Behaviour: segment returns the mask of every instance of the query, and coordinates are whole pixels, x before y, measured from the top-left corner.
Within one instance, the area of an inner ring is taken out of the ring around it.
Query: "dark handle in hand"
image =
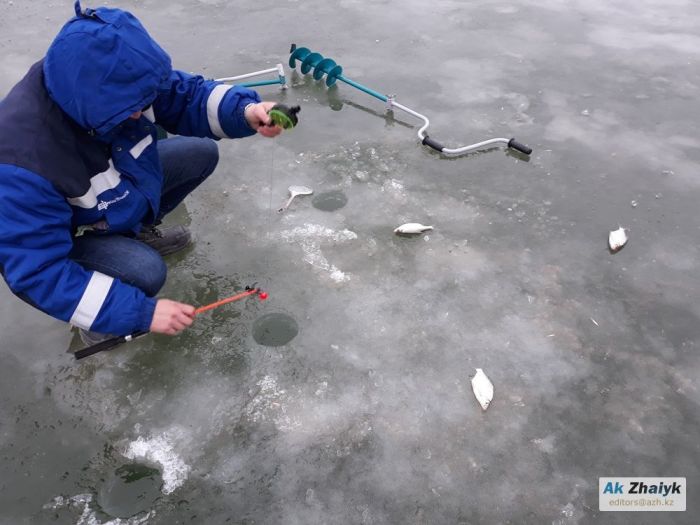
[[[508,143],[508,147],[514,149],[523,153],[529,156],[532,152],[532,148],[518,142],[513,138],[512,137]]]
[[[444,146],[439,143],[438,142],[431,139],[427,135],[422,139],[422,144],[426,145],[436,150],[437,151],[442,152],[444,148]]]
[[[130,341],[138,337],[145,335],[150,332],[140,331],[128,336],[120,336],[112,338],[75,352],[74,356],[78,360],[82,359],[103,351],[109,350],[125,342]]]

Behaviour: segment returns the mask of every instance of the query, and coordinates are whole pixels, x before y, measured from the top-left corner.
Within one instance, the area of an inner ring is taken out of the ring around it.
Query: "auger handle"
[[[502,145],[515,149],[527,155],[531,153],[532,149],[525,145],[519,143],[513,139],[503,138],[493,138],[477,143],[456,148],[449,148],[428,137],[424,132],[427,127],[427,119],[425,119],[426,123],[419,131],[418,136],[421,141],[421,143],[434,149],[447,156],[452,156],[461,155],[495,146]]]
[[[509,142],[508,143],[508,147],[514,149],[523,153],[526,155],[530,155],[532,152],[532,148],[529,147],[516,141],[515,138],[511,138]]]
[[[426,135],[422,140],[422,144],[426,145],[439,152],[443,152],[444,146],[436,141],[430,138]]]

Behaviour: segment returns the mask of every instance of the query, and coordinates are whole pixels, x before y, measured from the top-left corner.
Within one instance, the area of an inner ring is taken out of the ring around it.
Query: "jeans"
[[[88,235],[74,238],[74,246],[68,257],[89,270],[95,270],[137,287],[150,297],[155,296],[165,283],[167,268],[158,252],[137,239],[121,235]],[[159,141],[157,146],[159,151],[164,176],[159,215],[156,223],[180,204],[184,198],[205,180],[214,170],[218,162],[218,148],[214,140],[189,137],[175,137]]]

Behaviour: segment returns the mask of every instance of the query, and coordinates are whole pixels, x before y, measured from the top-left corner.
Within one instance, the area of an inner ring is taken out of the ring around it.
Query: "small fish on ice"
[[[476,367],[476,374],[471,380],[473,391],[477,400],[484,411],[488,408],[493,398],[494,390],[493,385],[482,369]]]
[[[610,232],[608,242],[609,240],[609,248],[611,253],[616,253],[624,247],[628,240],[627,230],[621,227],[618,228],[620,229]]]
[[[433,230],[433,226],[426,226],[419,223],[406,223],[394,229],[394,233],[399,234],[418,234]]]

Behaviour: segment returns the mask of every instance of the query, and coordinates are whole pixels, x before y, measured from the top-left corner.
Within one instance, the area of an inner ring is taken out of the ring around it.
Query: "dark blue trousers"
[[[84,235],[74,239],[74,246],[69,257],[87,269],[98,271],[139,288],[149,296],[155,296],[165,283],[167,272],[167,268],[159,253],[139,240],[122,235]],[[158,148],[163,170],[164,180],[158,220],[173,210],[198,186],[213,172],[218,162],[218,148],[214,140],[188,137],[175,137],[158,141]]]

